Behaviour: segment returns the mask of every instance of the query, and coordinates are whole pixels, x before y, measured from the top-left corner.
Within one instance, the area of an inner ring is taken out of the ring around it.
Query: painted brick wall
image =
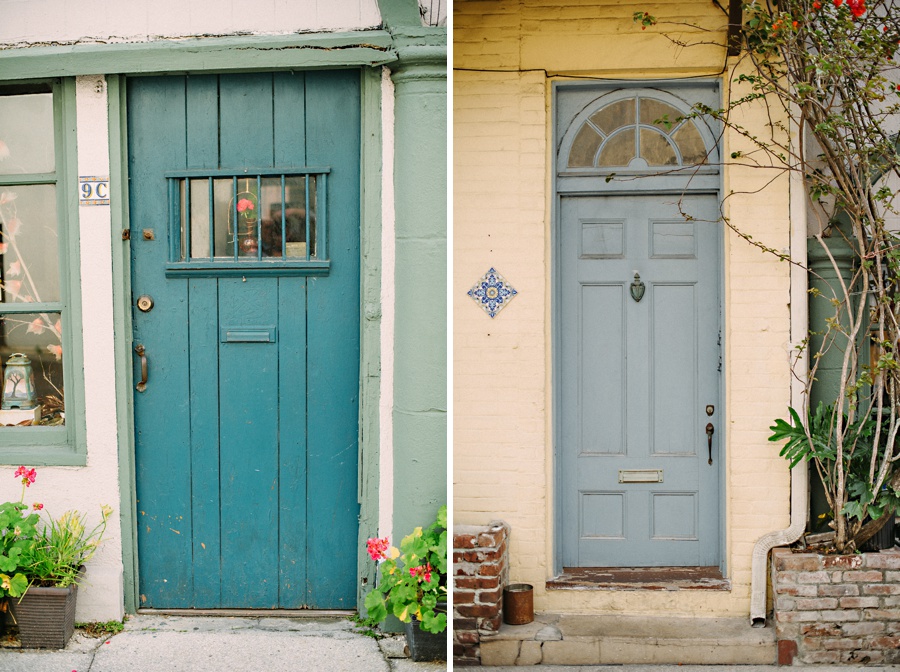
[[[848,556],[823,556],[812,554],[794,554],[788,549],[773,550],[772,583],[775,600],[775,624],[780,665],[842,663],[858,665],[900,664],[900,548],[894,550]]]
[[[624,611],[646,613],[745,615],[749,606],[751,548],[761,535],[789,524],[789,472],[776,447],[767,443],[768,427],[790,405],[790,267],[727,231],[724,235],[724,370],[728,404],[722,430],[727,442],[725,496],[727,510],[724,555],[732,591],[634,593],[546,591],[543,582],[553,574],[552,346],[550,332],[552,309],[550,220],[552,167],[550,84],[556,73],[619,78],[718,77],[725,62],[723,47],[676,50],[655,28],[643,31],[631,22],[632,12],[646,7],[640,3],[556,1],[521,3],[504,0],[457,2],[454,13],[454,347],[454,502],[456,523],[481,524],[502,517],[516,532],[510,543],[511,579],[534,584],[536,611]],[[747,165],[727,168],[722,193],[736,192],[724,203],[724,212],[741,231],[777,250],[790,249],[789,193],[787,176]],[[520,292],[498,316],[491,320],[465,293],[490,266],[495,268]],[[722,20],[709,3],[660,2],[652,7],[655,14],[681,20],[687,15],[703,16],[704,25],[717,28]],[[761,107],[743,114],[741,122],[764,133],[767,112]],[[727,136],[722,144],[725,156],[742,149],[740,139]]]
[[[510,551],[518,564],[514,580],[530,583],[543,581],[545,573],[548,471],[547,452],[547,374],[546,303],[547,281],[545,158],[545,78],[539,73],[457,73],[455,78],[454,185],[456,192],[454,249],[454,495],[456,504],[465,503],[455,522],[477,524],[512,517],[516,520]],[[493,320],[465,294],[490,267],[495,267],[519,293]]]
[[[453,533],[453,621],[454,651],[453,656],[455,665],[480,665],[480,642],[483,635],[496,633],[500,628],[502,617],[502,596],[504,587],[509,584],[509,567],[508,544],[510,533],[509,526],[497,520],[485,526],[455,526]]]

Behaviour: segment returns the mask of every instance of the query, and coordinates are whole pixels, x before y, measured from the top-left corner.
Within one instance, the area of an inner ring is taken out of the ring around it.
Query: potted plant
[[[94,555],[105,531],[112,508],[104,505],[101,510],[101,521],[89,531],[85,523],[86,516],[76,511],[68,511],[58,519],[47,517],[41,526],[37,513],[31,515],[33,522],[21,536],[17,563],[21,577],[15,587],[16,594],[10,593],[12,598],[9,603],[13,618],[18,628],[22,648],[64,648],[74,630],[75,607],[78,584],[83,577],[85,563]],[[35,470],[22,467],[15,474],[22,475],[26,487],[35,481]],[[43,510],[42,504],[34,504],[33,508],[37,511]],[[19,589],[24,580],[24,590]]]
[[[400,549],[390,546],[388,538],[372,538],[367,541],[367,550],[371,558],[380,564],[380,577],[375,588],[366,596],[365,605],[370,618],[381,623],[391,614],[404,623],[412,660],[446,660],[446,637],[444,633],[447,623],[446,603],[447,591],[447,506],[440,506],[436,520],[426,528],[417,527],[400,542]]]
[[[21,596],[28,588],[28,578],[21,570],[23,562],[22,556],[29,547],[38,521],[38,514],[34,512],[26,513],[29,507],[24,502],[25,490],[35,481],[36,473],[34,469],[28,470],[21,466],[15,473],[15,478],[22,478],[22,493],[18,501],[0,504],[0,631],[5,623],[9,597],[16,598]],[[35,512],[43,507],[39,504],[34,504]]]

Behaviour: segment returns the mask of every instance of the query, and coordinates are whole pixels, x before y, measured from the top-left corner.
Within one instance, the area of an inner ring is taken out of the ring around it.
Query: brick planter
[[[854,555],[824,556],[810,553],[800,554],[782,548],[773,550],[772,579],[778,658],[779,665],[834,663],[859,665],[900,663],[900,549]]]
[[[502,618],[502,590],[508,583],[508,548],[509,526],[501,521],[495,521],[486,526],[455,526],[453,532],[453,655],[454,665],[480,665],[480,643],[482,635],[494,634],[499,630]]]

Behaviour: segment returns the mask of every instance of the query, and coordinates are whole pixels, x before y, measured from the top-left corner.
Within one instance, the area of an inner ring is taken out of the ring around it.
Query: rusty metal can
[[[529,584],[511,584],[503,590],[503,614],[504,622],[511,625],[520,625],[531,623],[534,619],[533,594],[533,586]]]

